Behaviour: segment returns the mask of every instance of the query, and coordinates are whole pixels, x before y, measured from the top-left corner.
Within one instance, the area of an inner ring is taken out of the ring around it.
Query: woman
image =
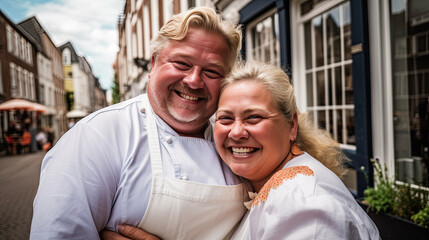
[[[293,89],[286,74],[280,68],[263,64],[249,63],[232,73],[223,83],[215,122],[214,135],[217,149],[222,159],[227,163],[234,173],[248,180],[257,194],[250,206],[250,210],[234,235],[233,239],[368,239],[379,239],[379,234],[375,225],[358,204],[340,179],[345,173],[344,163],[348,160],[343,154],[337,142],[331,138],[328,132],[315,128],[313,124],[307,121],[306,116],[298,113]]]

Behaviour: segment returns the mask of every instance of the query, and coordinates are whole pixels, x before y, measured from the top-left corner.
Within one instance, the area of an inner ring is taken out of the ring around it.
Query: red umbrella
[[[9,110],[23,110],[41,112],[46,112],[47,110],[48,109],[44,106],[40,104],[36,103],[23,99],[11,99],[0,104],[0,110],[6,111]]]

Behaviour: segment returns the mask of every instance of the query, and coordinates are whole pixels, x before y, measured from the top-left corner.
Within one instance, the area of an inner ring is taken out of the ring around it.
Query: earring
[[[295,137],[293,141],[291,141],[291,152],[293,156],[301,155],[302,153],[301,149],[299,147],[296,143],[295,141],[296,141]]]

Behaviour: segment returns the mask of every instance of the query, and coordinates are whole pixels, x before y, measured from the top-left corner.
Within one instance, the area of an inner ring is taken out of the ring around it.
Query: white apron
[[[163,173],[159,141],[156,122],[154,114],[151,110],[148,99],[144,98],[146,113],[150,154],[152,170],[152,188],[148,206],[145,214],[138,227],[165,240],[174,239],[222,239],[230,237],[246,210],[243,204],[247,199],[247,193],[244,188],[244,184],[229,186],[222,186],[205,184],[172,178],[164,177]]]

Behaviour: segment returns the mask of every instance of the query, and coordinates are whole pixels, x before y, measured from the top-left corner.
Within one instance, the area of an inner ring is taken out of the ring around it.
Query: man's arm
[[[39,188],[33,205],[34,209],[30,238],[35,239],[98,239],[98,232],[104,228],[109,218],[120,174],[121,164],[118,160],[116,151],[100,133],[83,123],[75,126],[60,140],[52,150],[48,152],[43,160]]]

